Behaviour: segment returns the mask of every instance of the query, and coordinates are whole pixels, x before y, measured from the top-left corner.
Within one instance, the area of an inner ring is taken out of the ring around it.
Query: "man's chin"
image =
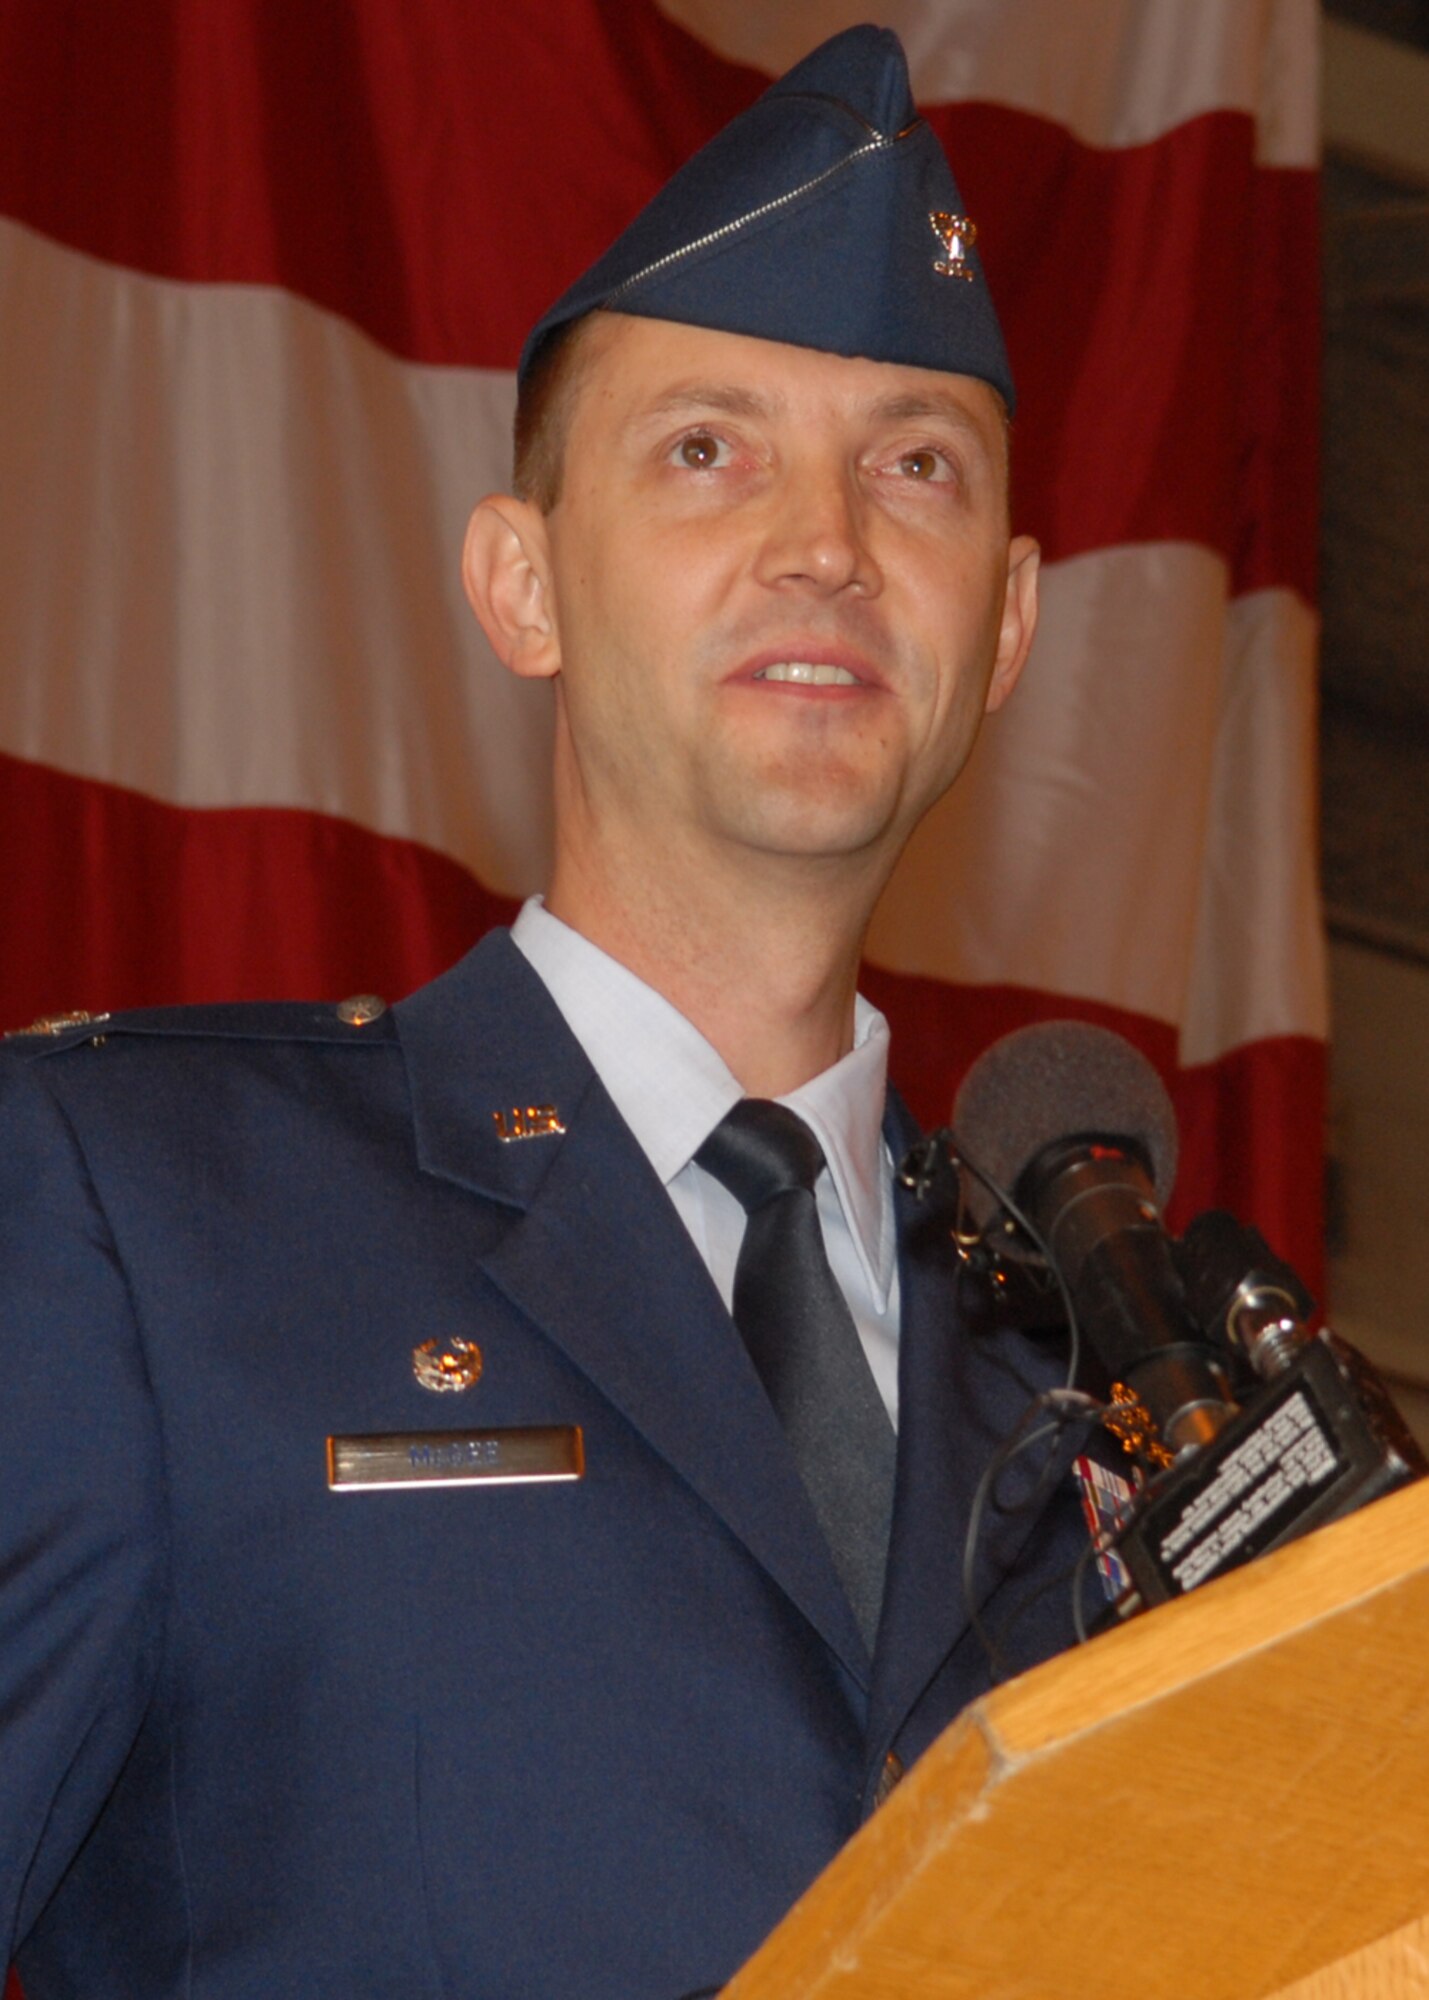
[[[805,797],[773,799],[766,795],[745,809],[727,816],[726,829],[749,851],[796,861],[873,865],[886,852],[891,860],[903,843],[895,830],[893,812],[879,802],[839,802]]]

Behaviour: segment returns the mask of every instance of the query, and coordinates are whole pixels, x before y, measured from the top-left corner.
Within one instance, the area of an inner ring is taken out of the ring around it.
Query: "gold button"
[[[347,998],[337,1005],[336,1012],[338,1019],[347,1025],[359,1027],[379,1018],[386,1010],[386,1001],[375,995],[363,994]]]
[[[904,1776],[904,1766],[896,1754],[890,1752],[887,1756],[880,1774],[874,1797],[874,1805],[875,1809],[883,1805]]]

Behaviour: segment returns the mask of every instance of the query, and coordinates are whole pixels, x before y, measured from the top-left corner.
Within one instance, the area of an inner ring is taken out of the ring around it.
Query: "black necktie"
[[[818,1140],[795,1112],[772,1101],[746,1098],[732,1109],[695,1155],[698,1164],[722,1182],[747,1210],[747,1224],[735,1271],[733,1317],[785,1431],[870,1652],[876,1639],[891,1521],[897,1443],[851,1315],[827,1260],[813,1187],[824,1162]]]

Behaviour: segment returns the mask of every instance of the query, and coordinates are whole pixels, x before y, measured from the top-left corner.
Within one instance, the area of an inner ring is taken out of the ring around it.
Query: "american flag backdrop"
[[[459,592],[457,552],[472,501],[507,482],[515,362],[524,330],[688,154],[812,44],[868,12],[850,0],[13,0],[0,6],[0,1026],[59,1010],[220,998],[408,991],[541,884],[548,843],[548,689],[507,678],[486,650]],[[893,1019],[896,1076],[924,1120],[939,1121],[970,1058],[1008,1027],[1059,1013],[1111,1024],[1148,1053],[1173,1089],[1184,1140],[1176,1219],[1215,1202],[1236,1208],[1317,1281],[1324,1023],[1313,816],[1318,303],[1315,0],[886,0],[879,15],[904,35],[919,100],[949,150],[1006,326],[1021,393],[1015,448],[1016,521],[1044,544],[1044,624],[1024,684],[906,856],[872,932],[867,988]]]
[[[855,6],[720,0],[551,0],[520,9],[452,0],[124,0],[0,0],[0,1019],[184,999],[406,990],[442,967],[542,878],[547,845],[547,690],[510,681],[488,655],[459,595],[456,551],[473,498],[506,482],[514,358],[527,325],[694,147]],[[978,1046],[1023,1019],[1064,1012],[1109,1021],[1146,1049],[1173,1085],[1185,1137],[1181,1208],[1227,1199],[1314,1266],[1324,1017],[1312,821],[1316,316],[1313,0],[897,0],[920,99],[950,150],[1006,322],[1020,386],[1015,510],[1047,555],[1045,622],[1024,687],[906,858],[872,933],[870,987],[894,1018],[900,1081],[932,1119]]]

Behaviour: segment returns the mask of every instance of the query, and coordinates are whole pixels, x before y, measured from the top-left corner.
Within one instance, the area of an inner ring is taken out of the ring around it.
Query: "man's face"
[[[916,822],[962,768],[985,708],[1003,699],[1017,663],[997,677],[1009,578],[1005,438],[1001,405],[987,385],[968,378],[841,357],[672,323],[611,315],[590,325],[568,429],[561,498],[546,520],[559,681],[557,820],[563,837],[612,839],[700,863],[733,856],[865,857],[888,866]],[[1011,550],[1035,571],[1035,550],[1027,543]]]

